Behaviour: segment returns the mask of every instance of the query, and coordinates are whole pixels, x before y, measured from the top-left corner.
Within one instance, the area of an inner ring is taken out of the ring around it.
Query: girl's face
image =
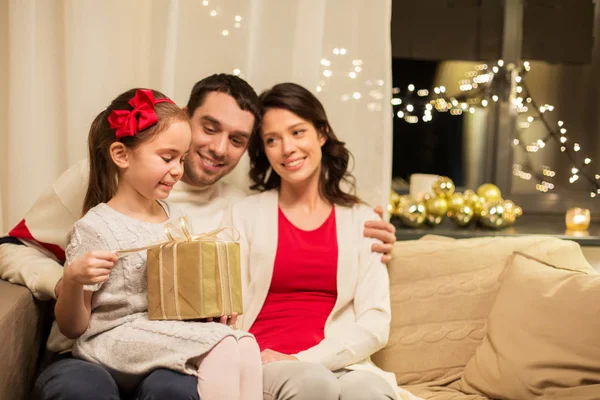
[[[312,122],[304,120],[292,112],[285,109],[276,108],[267,110],[263,118],[261,133],[266,155],[274,171],[281,177],[282,183],[285,182],[294,184],[303,183],[311,179],[318,179],[320,174],[322,154],[321,146],[325,143],[326,138],[316,130]]]
[[[167,199],[174,185],[183,176],[183,159],[189,148],[191,139],[191,130],[188,122],[176,121],[165,130],[156,134],[151,140],[142,143],[134,149],[127,149],[128,157],[128,167],[122,170],[119,179],[131,187],[145,198],[152,200]]]

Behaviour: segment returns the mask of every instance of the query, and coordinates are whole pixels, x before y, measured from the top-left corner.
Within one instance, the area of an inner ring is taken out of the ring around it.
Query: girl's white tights
[[[262,366],[259,347],[254,339],[250,337],[244,337],[238,341],[232,336],[225,338],[214,347],[211,351],[201,358],[198,364],[198,392],[202,400],[220,400],[224,399],[239,400],[263,400],[262,381]]]

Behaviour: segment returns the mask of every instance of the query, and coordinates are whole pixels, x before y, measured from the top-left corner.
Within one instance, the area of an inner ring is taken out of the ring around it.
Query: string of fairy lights
[[[226,27],[221,30],[221,35],[225,37],[230,36],[237,29],[242,28],[242,23],[243,17],[240,15],[233,15],[233,29]],[[219,19],[225,16],[220,7],[216,6],[215,5],[211,6],[211,0],[202,0],[201,2],[202,6],[209,8],[210,11],[208,13],[210,17]],[[244,78],[244,74],[242,72],[240,68],[234,68],[232,72],[235,75]]]
[[[317,93],[322,93],[329,84],[330,79],[334,76],[333,67],[333,61],[344,66],[338,70],[338,74],[341,69],[345,71],[341,73],[344,79],[348,79],[355,84],[345,84],[344,86],[348,91],[340,95],[341,102],[358,101],[366,101],[366,105],[368,110],[373,112],[382,110],[382,102],[385,97],[382,88],[384,85],[384,80],[380,79],[367,79],[363,81],[360,79],[363,71],[363,60],[350,57],[349,51],[344,48],[336,48],[331,49],[331,54],[324,57],[320,60],[321,70],[321,76],[315,89]],[[363,83],[368,89],[363,93],[358,87],[360,86],[359,82]]]
[[[536,179],[536,190],[547,193],[556,187],[552,181],[557,174],[550,166],[544,165],[539,169],[535,167],[529,155],[544,149],[548,140],[556,140],[560,145],[560,151],[566,155],[572,164],[569,182],[572,184],[581,179],[587,181],[590,186],[590,197],[600,196],[600,174],[591,172],[591,158],[579,156],[583,153],[580,143],[575,142],[571,145],[567,133],[567,129],[562,119],[551,123],[549,115],[555,108],[549,104],[539,105],[532,96],[526,82],[525,77],[532,67],[526,60],[518,69],[514,79],[516,84],[512,104],[520,116],[530,113],[525,120],[519,121],[512,143],[515,148],[521,149],[526,156],[523,164],[513,164],[513,175],[524,180]],[[446,86],[437,86],[431,91],[427,89],[418,89],[411,83],[404,92],[398,87],[393,88],[391,101],[395,116],[410,124],[422,122],[427,123],[433,120],[435,113],[447,113],[457,116],[467,113],[475,113],[477,107],[485,108],[492,103],[498,102],[500,98],[498,94],[503,90],[503,83],[512,78],[515,67],[506,66],[503,60],[498,60],[495,65],[481,64],[475,66],[473,71],[469,71],[458,83],[461,94],[452,97],[446,96]],[[380,79],[369,79],[364,82],[369,89],[365,97],[359,90],[341,95],[341,101],[360,100],[368,96],[367,108],[371,111],[382,111],[381,101],[385,97],[381,90],[385,82]],[[325,57],[320,60],[322,77],[315,90],[320,93],[326,85],[326,80],[332,77],[332,61]],[[523,140],[524,132],[535,122],[541,122],[545,132],[544,136],[530,143]],[[353,58],[345,75],[348,79],[357,81],[363,70],[363,60]],[[349,59],[346,48],[333,48],[331,56]],[[241,28],[242,16],[236,14],[233,18],[233,29]],[[209,15],[214,18],[220,15],[218,9],[211,9]],[[235,67],[233,74],[243,77],[241,70]],[[226,37],[232,32],[228,29],[223,29],[221,34]],[[210,0],[202,0],[202,5],[206,7],[210,6]]]
[[[514,78],[516,84],[512,104],[519,116],[517,129],[512,140],[513,146],[522,150],[526,160],[523,164],[513,164],[513,175],[524,180],[536,179],[536,189],[541,192],[548,192],[554,189],[553,179],[557,174],[551,167],[544,165],[539,169],[534,166],[530,155],[544,149],[549,140],[554,140],[560,144],[560,151],[566,155],[572,164],[568,183],[572,184],[580,179],[588,181],[590,188],[590,197],[594,198],[600,194],[600,174],[594,174],[591,169],[592,158],[583,156],[582,146],[576,142],[571,143],[567,135],[567,128],[562,120],[551,122],[549,115],[555,108],[549,104],[538,104],[532,96],[525,78],[532,66],[526,61],[519,67],[507,67],[501,59],[495,65],[481,64],[465,74],[466,78],[458,82],[461,94],[447,98],[445,86],[434,87],[432,94],[428,89],[417,89],[411,83],[404,92],[394,87],[391,102],[394,108],[395,116],[411,124],[422,122],[426,123],[433,120],[434,112],[441,113],[447,112],[456,116],[466,113],[475,113],[477,107],[484,108],[491,104],[499,101],[503,83],[512,78],[514,68],[517,68]],[[523,140],[524,133],[532,124],[540,122],[545,133],[542,137],[529,143]]]

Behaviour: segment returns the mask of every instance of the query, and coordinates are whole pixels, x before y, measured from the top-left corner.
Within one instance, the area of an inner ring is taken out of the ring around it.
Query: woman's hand
[[[261,360],[263,365],[266,364],[277,361],[292,360],[298,360],[295,356],[284,354],[270,349],[266,349],[261,352]]]
[[[92,285],[105,282],[118,259],[118,257],[114,252],[98,251],[92,251],[75,260],[65,268],[63,280],[80,285]]]
[[[373,244],[371,251],[383,254],[382,255],[381,261],[386,264],[390,262],[393,245],[396,241],[395,233],[396,229],[393,225],[380,219],[378,220],[366,221],[364,225],[365,229],[364,232],[364,236],[370,238],[377,239],[383,242],[382,244]],[[377,206],[374,210],[382,219],[383,217],[383,210],[381,206]]]

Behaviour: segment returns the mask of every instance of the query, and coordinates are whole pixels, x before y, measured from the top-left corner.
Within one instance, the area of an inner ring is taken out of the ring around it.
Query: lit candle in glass
[[[575,208],[571,208],[567,210],[565,218],[566,226],[568,230],[577,231],[584,231],[588,229],[590,222],[590,213],[589,209]]]

